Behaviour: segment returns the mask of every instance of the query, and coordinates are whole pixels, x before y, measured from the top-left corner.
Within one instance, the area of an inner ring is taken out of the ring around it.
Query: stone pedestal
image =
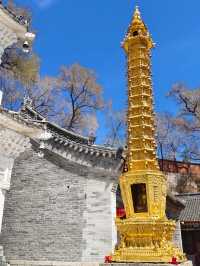
[[[99,266],[172,266],[172,264],[156,263],[109,263],[109,264],[107,263],[105,264],[99,264]],[[186,262],[178,264],[178,265],[183,266],[191,266],[193,265],[191,261],[186,261]]]
[[[101,263],[103,264],[96,262],[68,262],[50,261],[10,261],[9,264],[11,266],[172,266],[172,264],[163,264],[157,263],[159,264],[151,263],[110,263],[112,264],[106,263],[107,264]],[[181,266],[192,266],[192,262],[189,261],[184,263],[178,264]],[[5,265],[0,263],[0,266]]]

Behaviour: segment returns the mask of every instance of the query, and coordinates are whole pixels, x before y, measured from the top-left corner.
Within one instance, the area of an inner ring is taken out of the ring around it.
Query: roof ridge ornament
[[[25,106],[29,106],[32,107],[33,106],[33,102],[31,98],[29,96],[25,95],[23,100],[23,104],[21,105]]]

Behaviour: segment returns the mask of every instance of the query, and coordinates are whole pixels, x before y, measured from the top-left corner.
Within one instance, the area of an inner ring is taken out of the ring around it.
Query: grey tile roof
[[[33,121],[26,119],[20,115],[19,114],[18,112],[13,111],[3,108],[0,105],[0,114],[2,114],[7,117],[13,120],[18,122],[19,123],[27,126],[28,127],[43,128],[43,125],[42,124],[37,122],[38,121]]]
[[[24,104],[21,109],[19,113],[21,116],[30,121],[38,121],[38,123],[45,123],[53,135],[56,141],[59,139],[60,140],[66,139],[70,139],[76,142],[83,144],[88,144],[89,140],[89,138],[82,136],[71,131],[65,129],[61,127],[54,123],[50,122],[43,116],[38,112],[32,108],[29,104]]]
[[[19,113],[18,114],[31,122],[32,121],[37,121],[37,122],[45,125],[47,130],[51,133],[52,137],[52,139],[57,146],[60,146],[60,148],[70,147],[72,149],[81,153],[90,154],[97,157],[100,156],[112,158],[117,159],[121,159],[121,153],[119,154],[118,150],[114,148],[101,145],[95,145],[94,142],[95,138],[91,141],[90,137],[86,137],[78,134],[69,130],[63,128],[54,123],[51,122],[47,120],[39,113],[35,110],[34,110],[32,106],[27,102],[22,107]]]
[[[183,199],[185,202],[185,207],[181,212],[180,217],[179,217],[181,222],[195,223],[196,222],[200,223],[200,193],[190,193],[186,194],[181,194],[177,195],[178,200],[179,199]]]
[[[18,23],[23,26],[26,26],[27,27],[29,23],[27,20],[27,19],[20,15],[15,14],[15,13],[1,3],[1,0],[0,2],[0,9],[8,15],[14,20]]]

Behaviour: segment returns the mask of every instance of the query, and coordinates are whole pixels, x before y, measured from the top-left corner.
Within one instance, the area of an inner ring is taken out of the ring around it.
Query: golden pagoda
[[[166,178],[159,169],[158,162],[156,156],[155,127],[153,104],[151,72],[151,48],[155,47],[147,28],[141,18],[138,7],[137,6],[134,15],[123,43],[123,47],[127,55],[128,95],[128,132],[127,165],[126,170],[120,178],[120,187],[126,214],[126,219],[117,218],[116,221],[117,228],[120,235],[120,243],[112,256],[113,262],[156,262],[169,263],[174,257],[180,262],[185,261],[185,257],[181,250],[174,246],[172,240],[175,229],[175,221],[168,220],[165,213],[166,205]]]

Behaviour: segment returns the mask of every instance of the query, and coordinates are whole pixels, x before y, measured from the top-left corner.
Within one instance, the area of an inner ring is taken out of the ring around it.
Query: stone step
[[[172,266],[172,264],[168,264],[152,263],[108,263],[82,262],[68,262],[50,261],[29,261],[11,260],[7,266],[49,266]],[[190,261],[188,261],[177,265],[182,266],[192,266],[192,262]]]

